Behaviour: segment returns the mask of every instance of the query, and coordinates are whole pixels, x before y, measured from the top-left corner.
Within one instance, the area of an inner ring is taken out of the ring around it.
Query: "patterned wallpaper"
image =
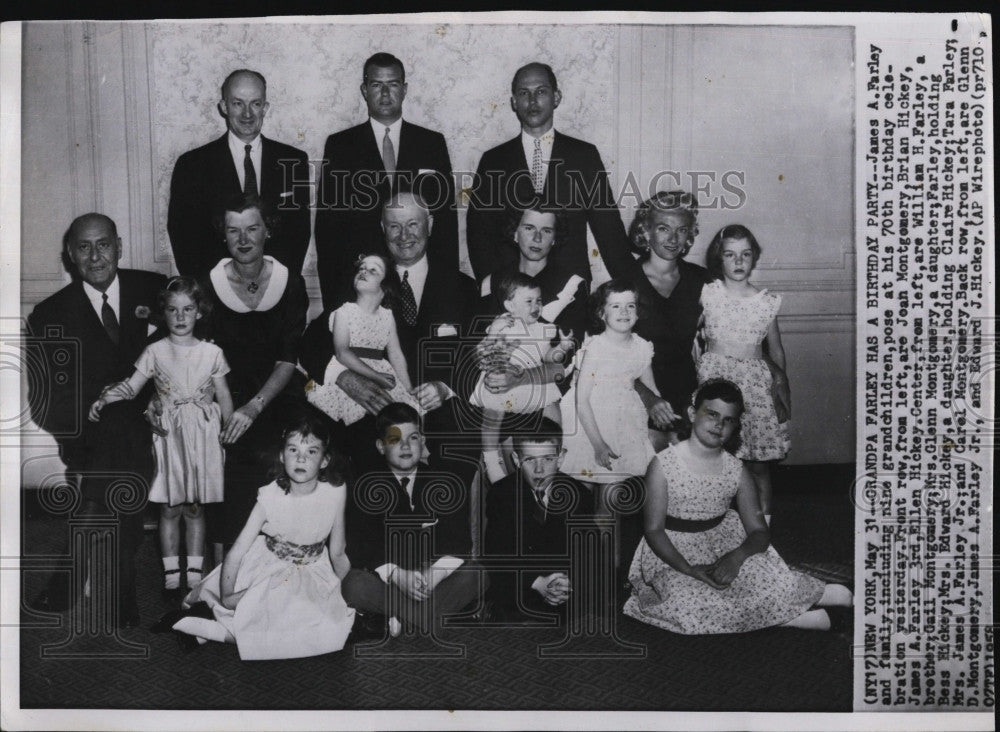
[[[596,143],[606,161],[612,153],[616,104],[616,30],[613,26],[485,25],[367,25],[276,23],[221,24],[185,23],[155,23],[146,26],[150,59],[150,85],[157,228],[157,260],[166,259],[170,251],[165,229],[170,178],[175,160],[183,152],[222,135],[226,127],[217,110],[221,82],[232,69],[246,67],[260,71],[267,78],[270,109],[263,131],[266,136],[303,148],[313,160],[320,158],[327,135],[366,120],[366,109],[359,90],[364,59],[376,51],[389,51],[405,62],[408,87],[403,116],[410,121],[444,133],[454,169],[474,171],[482,152],[518,134],[519,126],[509,104],[509,86],[514,70],[532,60],[545,60],[555,69],[564,98],[555,116],[558,130]]]

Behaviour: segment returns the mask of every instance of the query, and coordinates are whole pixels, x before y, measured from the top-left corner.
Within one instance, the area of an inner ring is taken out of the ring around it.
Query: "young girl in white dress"
[[[297,658],[334,652],[343,648],[354,622],[354,610],[347,607],[341,595],[340,582],[351,568],[346,549],[344,514],[347,488],[339,477],[325,474],[333,459],[327,430],[316,417],[305,415],[285,431],[279,459],[281,477],[259,489],[256,505],[223,564],[208,575],[184,600],[190,611],[165,617],[157,631],[166,627],[204,639],[236,643],[242,660]],[[206,605],[211,609],[211,620],[198,610]]]
[[[378,255],[367,255],[358,260],[354,283],[356,299],[343,305],[331,314],[329,327],[333,337],[336,359],[343,367],[373,380],[389,392],[390,401],[404,402],[419,410],[419,405],[413,394],[405,358],[400,344],[392,311],[384,305],[385,300],[393,296],[385,281],[388,265],[386,259]],[[340,420],[349,425],[362,419],[367,411],[338,386],[328,365],[325,382],[306,391],[307,400],[335,420]]]
[[[158,299],[160,314],[166,324],[168,335],[145,349],[136,363],[136,370],[129,379],[109,387],[91,407],[89,417],[96,422],[104,405],[133,397],[153,378],[161,410],[158,429],[154,429],[153,444],[157,467],[149,497],[151,502],[160,504],[159,535],[164,571],[164,599],[178,601],[186,589],[180,580],[180,523],[182,516],[185,524],[186,584],[190,588],[202,579],[205,538],[205,515],[203,504],[223,502],[223,449],[220,439],[221,426],[233,413],[233,403],[225,376],[230,369],[220,348],[194,336],[195,325],[209,310],[210,304],[195,280],[187,277],[176,277],[170,280]]]
[[[526,371],[545,363],[562,363],[573,344],[572,336],[558,331],[559,342],[553,345],[557,332],[556,326],[541,322],[542,300],[541,288],[526,274],[515,272],[505,277],[497,284],[506,313],[497,317],[486,330],[488,339],[502,336],[520,343],[510,354],[509,363]],[[561,395],[555,384],[537,383],[520,384],[503,393],[493,393],[485,387],[485,372],[480,377],[469,401],[484,410],[481,432],[487,474],[491,482],[500,481],[508,472],[508,456],[501,456],[500,448],[501,427],[506,414],[531,414],[542,410],[543,416],[561,423],[559,403]]]
[[[646,475],[646,499],[644,507],[644,536],[635,554],[629,574],[632,592],[623,609],[627,616],[681,634],[737,633],[775,626],[821,629],[831,628],[831,616],[827,608],[851,606],[854,597],[846,586],[825,583],[808,575],[791,570],[772,547],[750,474],[740,460],[722,449],[738,429],[743,406],[740,390],[731,382],[717,378],[700,386],[688,411],[693,426],[690,438],[662,451],[650,462]],[[738,511],[729,507],[735,495]],[[838,622],[847,618],[838,614]]]
[[[621,280],[612,280],[601,285],[593,295],[596,334],[587,338],[578,353],[576,380],[561,402],[566,454],[562,467],[563,472],[583,482],[604,486],[596,496],[598,511],[607,514],[606,488],[635,475],[642,475],[654,452],[648,434],[647,411],[634,386],[636,378],[658,396],[651,369],[653,345],[632,332],[638,318],[638,296],[631,283]]]
[[[766,341],[768,356],[784,377],[785,357],[776,317],[782,301],[779,295],[758,289],[748,281],[761,253],[761,248],[753,234],[743,225],[729,225],[720,230],[713,239],[706,253],[708,271],[715,279],[703,288],[701,298],[706,349],[696,364],[699,384],[711,378],[725,378],[737,384],[743,395],[745,408],[736,455],[747,463],[757,489],[759,502],[769,524],[771,511],[771,493],[770,462],[784,459],[790,447],[787,421],[790,411],[790,398],[785,377],[781,379],[779,394],[772,397],[772,369],[763,357],[762,344]]]

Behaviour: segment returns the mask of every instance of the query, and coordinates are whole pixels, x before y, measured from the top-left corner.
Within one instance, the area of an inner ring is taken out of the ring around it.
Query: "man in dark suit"
[[[87,421],[88,409],[106,387],[130,376],[153,328],[149,316],[167,279],[156,273],[117,269],[122,247],[114,221],[100,213],[89,213],[74,220],[64,238],[64,258],[75,280],[37,305],[28,319],[29,336],[37,340],[46,365],[44,383],[30,381],[32,414],[36,423],[56,438],[69,480],[77,480],[81,499],[77,516],[114,515],[117,519],[119,594],[117,604],[119,626],[130,627],[138,625],[133,557],[142,539],[142,512],[153,471],[150,429],[143,416],[144,395],[106,407],[99,422]],[[65,578],[55,577],[36,604],[39,609],[59,611],[73,604]],[[93,585],[100,580],[91,573],[91,598],[101,589]],[[136,489],[131,496],[119,490],[122,482]],[[69,340],[72,344],[67,362],[65,349],[55,347]]]
[[[434,232],[428,248],[431,259],[458,269],[458,241],[454,183],[446,142],[441,134],[402,120],[402,107],[407,89],[404,66],[400,60],[388,53],[376,53],[364,63],[361,93],[367,104],[370,120],[329,136],[325,144],[323,165],[318,182],[316,229],[316,246],[319,277],[324,307],[331,308],[353,297],[351,286],[354,262],[359,254],[378,253],[388,255],[380,224],[383,205],[395,192],[410,191],[418,193],[428,205],[435,221]]]
[[[479,371],[468,367],[474,362],[476,341],[468,337],[475,300],[474,282],[459,271],[457,265],[428,257],[428,244],[434,221],[422,200],[414,193],[398,193],[385,202],[382,220],[383,241],[392,265],[386,277],[400,295],[392,305],[395,323],[417,400],[428,413],[424,420],[428,435],[454,437],[462,424],[473,434],[478,445],[478,434],[467,425],[473,424],[468,397]],[[348,444],[356,461],[366,462],[371,456],[375,437],[373,416],[390,402],[388,393],[372,380],[348,370],[326,371],[334,355],[329,325],[330,312],[342,303],[336,302],[334,306],[311,323],[304,334],[300,354],[300,363],[314,381],[321,383],[325,376],[335,378],[338,385],[370,413],[347,430]]]
[[[353,567],[341,585],[346,603],[364,613],[390,619],[389,632],[398,636],[402,623],[429,633],[438,619],[467,607],[479,596],[482,579],[480,568],[469,560],[471,541],[468,517],[468,485],[457,478],[459,472],[443,461],[423,465],[420,461],[424,445],[418,412],[408,405],[395,402],[381,410],[376,419],[377,449],[383,461],[378,469],[362,474],[354,483],[347,509],[347,551]]]
[[[514,460],[518,470],[492,486],[487,494],[485,548],[484,556],[491,562],[489,598],[499,619],[516,620],[524,612],[551,612],[555,609],[564,610],[571,593],[580,591],[583,584],[595,578],[579,577],[571,565],[567,534],[567,519],[571,517],[590,517],[593,513],[593,501],[589,490],[559,470],[564,453],[561,442],[561,427],[550,420],[544,418],[537,433],[515,435]]]
[[[511,106],[521,124],[521,135],[486,152],[480,161],[470,197],[467,218],[467,237],[471,264],[477,280],[517,262],[518,251],[505,237],[507,215],[511,209],[525,208],[540,198],[546,205],[564,208],[567,214],[566,243],[551,252],[549,265],[590,280],[590,248],[588,244],[588,229],[611,276],[623,276],[629,272],[630,255],[625,230],[598,151],[594,145],[562,134],[553,129],[553,114],[562,99],[555,76],[549,65],[535,62],[520,68],[515,74],[511,89]]]
[[[310,237],[310,171],[307,154],[297,148],[263,137],[260,133],[269,105],[266,99],[266,81],[259,72],[243,69],[231,73],[223,83],[219,111],[226,120],[228,132],[214,141],[180,155],[173,171],[168,216],[168,231],[177,269],[183,275],[202,277],[221,259],[229,255],[220,227],[222,210],[226,202],[241,193],[257,195],[263,201],[270,236],[264,253],[274,256],[294,274],[300,274]]]

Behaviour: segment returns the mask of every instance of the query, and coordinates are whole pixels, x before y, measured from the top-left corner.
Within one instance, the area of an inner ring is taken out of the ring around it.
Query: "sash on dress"
[[[277,558],[296,564],[310,564],[316,561],[322,553],[325,546],[325,540],[307,545],[296,544],[282,539],[278,537],[265,534],[266,546]]]

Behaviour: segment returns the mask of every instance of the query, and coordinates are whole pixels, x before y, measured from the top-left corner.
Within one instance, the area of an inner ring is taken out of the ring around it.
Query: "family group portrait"
[[[4,340],[18,339],[21,367],[19,706],[39,710],[302,710],[851,711],[854,661],[855,303],[855,38],[851,25],[546,23],[474,18],[449,24],[400,15],[382,22],[286,20],[21,23],[20,315],[4,320]]]

